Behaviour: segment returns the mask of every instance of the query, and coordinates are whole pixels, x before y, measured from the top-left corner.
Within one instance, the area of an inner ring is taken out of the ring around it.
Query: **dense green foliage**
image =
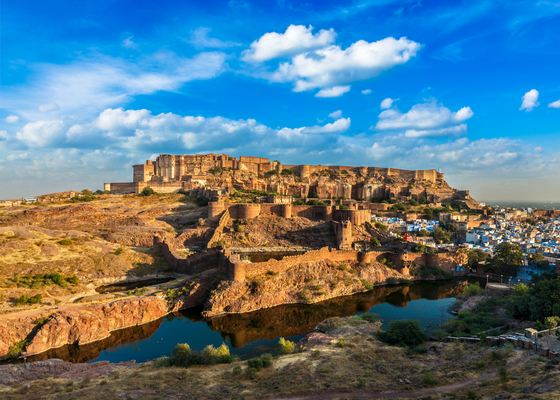
[[[325,206],[325,203],[322,202],[318,200],[309,200],[304,204],[308,205],[317,206]]]
[[[393,345],[414,347],[419,345],[428,339],[428,337],[423,330],[417,321],[409,320],[400,320],[391,322],[388,330],[379,332],[378,335],[379,339],[388,344]]]
[[[155,194],[155,191],[150,187],[146,187],[137,195],[140,196],[145,197],[150,196]]]
[[[427,252],[427,248],[426,246],[419,243],[415,243],[412,247],[412,252],[419,253],[425,253]]]
[[[49,274],[41,274],[20,276],[20,274],[16,274],[12,279],[2,282],[1,281],[1,286],[8,287],[24,287],[32,289],[41,289],[55,284],[65,288],[70,284],[75,285],[79,284],[79,278],[75,275],[69,277],[65,277],[59,273],[51,273]]]
[[[487,267],[486,270],[494,273],[515,276],[517,275],[517,271],[519,267],[523,262],[523,250],[517,245],[504,242],[499,244],[496,248],[495,254],[490,263]]]
[[[497,317],[497,309],[499,306],[499,301],[494,298],[489,298],[478,303],[476,312],[463,310],[459,312],[458,317],[451,319],[440,327],[441,329],[454,336],[472,336],[484,331],[500,326],[502,323],[501,319]]]
[[[40,294],[37,295],[32,297],[29,297],[25,295],[21,295],[17,300],[17,304],[18,306],[23,305],[30,305],[37,304],[41,302],[43,296]]]
[[[435,228],[432,234],[433,237],[436,244],[447,244],[451,243],[451,241],[452,233],[441,228]]]
[[[375,227],[379,230],[383,231],[387,231],[387,226],[379,222],[376,222],[375,225]]]
[[[518,319],[544,322],[547,317],[560,316],[560,278],[552,274],[544,274],[533,277],[534,284],[530,287],[523,285],[517,285],[514,290],[511,296],[508,296],[506,305],[507,309],[513,317]]]

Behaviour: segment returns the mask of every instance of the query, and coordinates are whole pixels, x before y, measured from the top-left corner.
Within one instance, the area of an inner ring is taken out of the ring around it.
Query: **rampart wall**
[[[212,248],[215,244],[215,243],[219,241],[223,232],[224,227],[225,227],[231,218],[229,210],[225,210],[219,219],[218,227],[215,229],[214,233],[211,238],[207,245],[207,248]]]
[[[175,273],[188,275],[197,274],[207,270],[219,268],[225,274],[229,265],[229,261],[224,255],[224,251],[220,248],[209,249],[204,252],[192,254],[186,258],[180,256],[175,249],[174,246],[164,239],[156,235],[153,244],[154,251],[160,251],[165,260]]]

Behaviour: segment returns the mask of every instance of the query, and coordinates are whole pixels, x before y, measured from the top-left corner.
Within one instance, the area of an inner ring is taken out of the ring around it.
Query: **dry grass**
[[[94,287],[105,284],[111,280],[165,273],[170,270],[163,258],[148,247],[155,233],[170,235],[186,223],[198,217],[204,210],[180,201],[185,197],[177,194],[144,197],[133,196],[113,196],[100,201],[72,204],[62,203],[43,206],[10,207],[1,211],[0,218],[0,290],[5,298],[0,303],[0,312],[10,311],[15,305],[15,299],[24,294],[28,296],[43,294],[42,305],[59,305],[83,295],[92,295]],[[59,273],[65,276],[77,275],[80,280],[80,285],[37,287],[32,289],[12,281],[17,273],[20,277]],[[134,240],[140,240],[145,247],[133,247]]]
[[[134,368],[122,369],[110,376],[81,381],[75,381],[50,378],[28,383],[29,389],[24,384],[8,389],[0,389],[0,397],[10,399],[36,398],[61,399],[77,396],[81,399],[113,398],[116,393],[124,391],[144,391],[145,399],[157,399],[180,394],[193,398],[215,399],[267,398],[286,396],[293,393],[325,391],[351,391],[361,387],[377,392],[423,390],[422,381],[426,373],[431,373],[440,386],[477,378],[482,374],[496,370],[497,366],[490,358],[491,349],[474,345],[429,343],[430,351],[423,355],[412,354],[409,349],[388,346],[381,343],[370,334],[354,335],[348,334],[343,337],[347,344],[342,348],[334,345],[340,338],[335,338],[331,344],[324,344],[304,352],[284,356],[274,359],[272,366],[259,371],[255,379],[249,379],[246,361],[218,365],[155,369],[150,362]],[[474,391],[479,398],[505,392],[509,395],[522,394],[528,387],[531,394],[543,391],[534,398],[551,399],[560,394],[560,375],[558,368],[550,369],[549,359],[534,356],[526,364],[510,373],[511,380],[506,384],[500,383],[497,377],[451,394],[439,395],[433,394],[433,399],[442,398],[465,399],[469,390]],[[482,370],[475,367],[475,361],[486,361],[487,368]],[[236,365],[242,368],[241,374],[234,375],[233,370]],[[512,354],[510,361],[517,356]]]

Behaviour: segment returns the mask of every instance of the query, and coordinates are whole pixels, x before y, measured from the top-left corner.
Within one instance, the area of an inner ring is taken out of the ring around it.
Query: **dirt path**
[[[325,400],[342,398],[345,399],[381,399],[404,398],[415,398],[433,395],[450,392],[469,387],[485,379],[491,379],[497,377],[497,371],[483,374],[477,378],[429,389],[409,391],[388,391],[378,392],[367,389],[359,389],[352,391],[329,392],[323,393],[295,395],[289,397],[277,398],[273,400]],[[510,370],[518,367],[525,363],[529,357],[529,353],[525,352],[520,356],[507,365],[507,369]]]

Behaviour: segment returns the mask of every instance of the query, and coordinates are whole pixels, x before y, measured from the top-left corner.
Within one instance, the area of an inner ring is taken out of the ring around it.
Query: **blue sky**
[[[558,200],[560,193],[557,177],[560,171],[560,1],[386,1],[256,2],[240,0],[195,2],[91,1],[59,1],[3,2],[1,17],[0,146],[0,198],[14,198],[71,189],[101,189],[103,182],[131,181],[133,166],[161,153],[188,154],[209,152],[270,157],[287,164],[337,164],[419,169],[441,168],[452,187],[469,190],[479,200]]]

